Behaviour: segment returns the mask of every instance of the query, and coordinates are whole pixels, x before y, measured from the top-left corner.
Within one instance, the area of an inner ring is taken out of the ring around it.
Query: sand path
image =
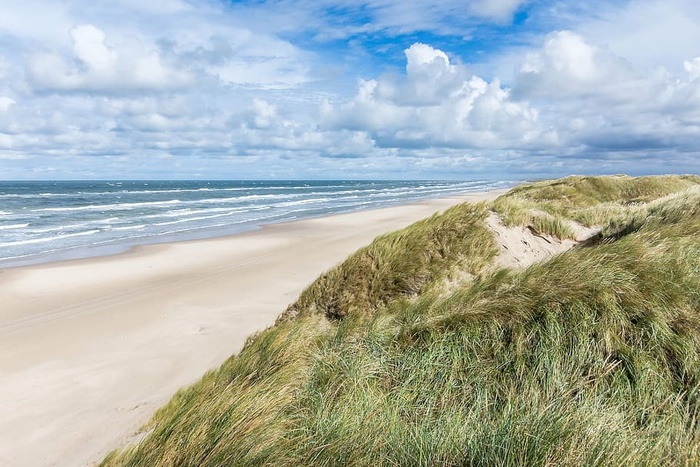
[[[275,225],[253,232],[218,239],[141,247],[122,255],[0,270],[0,466],[78,466],[98,463],[108,452],[126,441],[178,388],[190,384],[241,348],[247,336],[272,324],[275,318],[319,274],[380,234],[398,229],[458,202],[496,197],[494,193],[433,200],[409,205]]]

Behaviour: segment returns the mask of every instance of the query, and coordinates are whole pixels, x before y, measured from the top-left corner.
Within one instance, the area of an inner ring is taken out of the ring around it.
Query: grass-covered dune
[[[700,465],[700,176],[635,178],[617,177],[573,177],[518,187],[490,204],[461,205],[400,231],[380,237],[314,282],[271,328],[249,339],[243,351],[193,386],[179,392],[152,420],[141,443],[110,454],[103,465],[155,466],[290,465]],[[494,211],[508,225],[528,225],[545,234],[566,237],[571,222],[603,228],[598,236],[549,260],[517,271],[493,266],[500,249],[484,221]]]

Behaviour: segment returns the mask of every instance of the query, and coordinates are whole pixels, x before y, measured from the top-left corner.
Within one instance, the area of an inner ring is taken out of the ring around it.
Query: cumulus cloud
[[[662,68],[647,70],[633,67],[627,61],[608,50],[592,44],[583,37],[570,31],[560,31],[550,35],[540,50],[527,55],[516,78],[514,94],[519,100],[536,102],[542,120],[556,129],[558,139],[569,148],[579,147],[583,153],[617,154],[624,152],[654,151],[665,148],[672,148],[688,150],[695,145],[700,134],[700,58],[683,61],[684,73],[674,74]]]
[[[507,88],[502,87],[498,79],[489,82],[477,76],[470,77],[463,66],[452,64],[446,53],[425,44],[416,43],[406,50],[406,74],[402,76],[389,76],[373,80],[360,80],[357,93],[352,100],[339,106],[325,105],[323,114],[327,127],[368,131],[381,147],[426,147],[501,148],[534,144],[539,131],[536,112],[526,103],[513,101]]]
[[[449,98],[455,93],[459,92],[464,82],[468,78],[464,67],[452,64],[447,54],[428,45],[421,43],[415,43],[404,51],[406,60],[405,75],[385,75],[380,80],[360,81],[360,88],[358,94],[359,100],[366,100],[370,94],[375,94],[381,99],[392,102],[398,106],[426,106],[437,105]]]
[[[261,99],[255,98],[252,103],[252,108],[253,114],[252,123],[258,128],[267,128],[271,126],[277,114],[276,106]]]
[[[443,101],[459,90],[466,77],[464,68],[450,63],[450,59],[443,51],[435,49],[428,45],[420,43],[416,43],[404,51],[406,58],[406,79],[400,79],[398,86],[392,87],[390,82],[386,80],[381,85],[385,88],[379,90],[388,94],[388,98],[398,103],[409,105],[435,105]]]
[[[175,69],[166,64],[155,49],[149,48],[137,39],[131,37],[117,46],[108,45],[106,33],[90,23],[74,27],[70,32],[72,40],[72,56],[65,57],[55,52],[46,52],[33,55],[27,65],[28,76],[35,87],[42,90],[53,90],[99,92],[158,90],[159,91],[180,88],[191,83],[192,77],[188,71]]]
[[[631,69],[624,60],[605,50],[587,43],[583,37],[570,31],[558,31],[548,36],[541,50],[527,54],[521,67],[517,81],[516,94],[531,97],[554,97],[569,96],[573,94],[586,94],[604,87],[611,82],[618,82],[631,78]]]

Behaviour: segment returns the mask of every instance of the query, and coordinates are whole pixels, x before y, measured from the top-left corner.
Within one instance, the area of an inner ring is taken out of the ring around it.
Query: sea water
[[[116,253],[135,245],[214,237],[245,231],[267,224],[394,205],[424,199],[503,188],[514,185],[510,182],[474,180],[458,182],[448,181],[40,181],[22,182],[0,181],[0,267]]]

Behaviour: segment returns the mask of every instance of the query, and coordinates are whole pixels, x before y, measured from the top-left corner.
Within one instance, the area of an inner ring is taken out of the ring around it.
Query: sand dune
[[[458,202],[496,197],[494,193],[433,200],[416,204],[275,225],[254,232],[218,239],[141,247],[123,255],[0,270],[0,412],[0,466],[92,465],[102,459],[110,450],[124,443],[179,387],[192,383],[241,347],[248,335],[269,326],[302,289],[321,273],[379,234],[398,229]]]

